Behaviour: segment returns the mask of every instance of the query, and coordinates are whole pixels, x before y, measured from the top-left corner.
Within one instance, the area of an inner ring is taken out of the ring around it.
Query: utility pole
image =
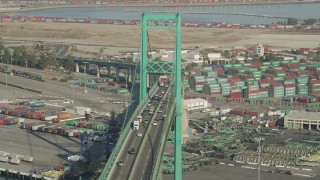
[[[258,129],[259,138],[258,141],[258,180],[260,180],[261,176],[260,172],[261,174],[261,133],[260,135],[261,130],[261,126],[259,125],[257,129]]]
[[[86,83],[87,85],[86,80],[86,75],[87,63],[89,62],[84,62],[85,66],[84,72],[85,74],[85,88],[84,93],[88,93],[87,92]]]

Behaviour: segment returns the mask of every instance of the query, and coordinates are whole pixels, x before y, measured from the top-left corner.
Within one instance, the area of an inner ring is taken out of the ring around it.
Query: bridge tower
[[[147,74],[174,74],[175,92],[176,109],[175,126],[175,141],[174,170],[174,174],[175,180],[182,180],[182,131],[181,127],[182,111],[182,81],[181,58],[181,17],[179,13],[175,14],[155,14],[143,13],[142,18],[142,24],[140,58],[140,102],[148,98],[147,91]],[[175,46],[174,63],[170,62],[152,61],[152,59],[149,59],[148,52],[148,35],[148,29],[175,30]]]

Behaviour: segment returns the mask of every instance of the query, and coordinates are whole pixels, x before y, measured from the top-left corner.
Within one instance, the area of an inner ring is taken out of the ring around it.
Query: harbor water
[[[28,16],[45,16],[71,18],[91,18],[129,20],[140,20],[142,12],[179,12],[183,13],[182,17],[183,21],[210,22],[220,22],[242,24],[268,24],[275,22],[286,20],[288,17],[305,19],[312,18],[320,19],[320,3],[315,3],[313,4],[284,4],[262,5],[240,5],[218,6],[170,7],[101,7],[67,8],[47,9],[21,12],[17,12],[13,15]],[[261,17],[263,16],[272,16],[277,18]]]

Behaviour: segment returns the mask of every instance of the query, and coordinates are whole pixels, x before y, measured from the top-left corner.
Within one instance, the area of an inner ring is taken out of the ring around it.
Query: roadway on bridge
[[[159,150],[160,142],[163,135],[164,124],[164,120],[163,115],[165,115],[167,110],[167,108],[166,110],[167,104],[162,103],[167,100],[167,96],[165,96],[164,98],[163,96],[163,101],[160,101],[159,107],[160,107],[154,119],[154,121],[155,121],[159,122],[157,126],[151,126],[149,130],[148,134],[146,134],[147,138],[147,141],[143,144],[140,146],[141,152],[140,151],[141,157],[135,161],[129,179],[136,180],[140,180],[151,179],[153,167],[156,162],[157,158],[156,160]],[[163,112],[159,112],[160,108]]]
[[[147,129],[148,129],[148,125],[152,126],[152,118],[153,114],[146,113],[142,113],[142,125],[139,130],[131,132],[126,142],[123,146],[123,148],[118,157],[117,161],[123,160],[124,162],[124,166],[120,166],[116,165],[115,166],[111,174],[110,175],[109,179],[115,179],[120,180],[124,179],[124,180],[128,179],[128,177],[133,167],[134,159],[137,154],[138,152],[139,147],[145,135],[149,136],[150,138],[150,134],[145,134]],[[157,110],[157,107],[160,101],[156,100],[151,100],[147,103],[151,103]],[[160,87],[156,93],[156,95],[161,95],[164,90],[165,92],[165,88]],[[136,150],[136,154],[132,155],[131,155],[127,152],[131,149],[135,149]],[[143,137],[138,137],[137,134],[139,133],[143,133]],[[152,127],[150,128],[159,128],[158,126]],[[157,116],[161,113],[159,113],[155,112]],[[140,150],[143,150],[144,145],[142,145],[143,148],[140,148]],[[161,124],[160,128],[162,126],[162,122]]]

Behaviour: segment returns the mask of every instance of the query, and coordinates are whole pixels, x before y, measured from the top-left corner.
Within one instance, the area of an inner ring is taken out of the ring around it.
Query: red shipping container
[[[241,110],[230,110],[229,114],[230,112],[230,114],[239,115],[243,116],[245,112]]]
[[[260,112],[250,111],[246,111],[246,113],[244,114],[252,116],[256,116],[260,114]]]
[[[297,100],[298,102],[307,103],[309,102],[309,99],[303,98],[298,98]]]
[[[263,64],[260,62],[253,62],[252,65],[255,66],[261,66]]]
[[[284,80],[294,80],[296,78],[292,76],[287,76],[287,78],[286,76]]]
[[[241,98],[241,92],[234,92],[230,94],[230,98]]]
[[[286,88],[290,88],[295,87],[295,84],[286,84],[285,86]]]
[[[278,87],[283,85],[279,83],[272,83],[272,85],[271,83],[272,87]]]
[[[269,127],[273,127],[277,125],[277,121],[275,120],[269,122]]]
[[[298,72],[297,73],[297,74],[302,75],[308,74],[310,72],[306,71],[300,71]]]
[[[255,94],[260,92],[260,90],[250,90],[249,89],[248,94]]]
[[[277,74],[281,74],[286,72],[283,70],[275,70],[276,75]]]
[[[260,92],[263,92],[268,91],[268,88],[260,88]]]
[[[211,95],[221,95],[221,93],[219,92],[211,92]]]
[[[320,80],[313,80],[309,81],[311,84],[316,84],[320,83]]]
[[[206,83],[204,82],[197,82],[194,84],[199,85],[204,85]]]
[[[311,90],[312,89],[320,89],[320,86],[312,86]]]

